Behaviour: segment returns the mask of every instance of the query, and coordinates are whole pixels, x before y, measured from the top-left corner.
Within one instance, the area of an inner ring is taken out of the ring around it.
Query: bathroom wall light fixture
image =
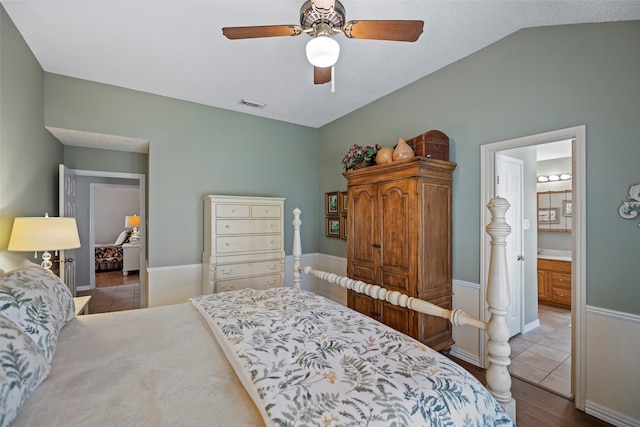
[[[564,173],[560,174],[541,175],[537,177],[537,182],[540,183],[553,182],[570,180],[573,177],[569,174],[567,173]]]

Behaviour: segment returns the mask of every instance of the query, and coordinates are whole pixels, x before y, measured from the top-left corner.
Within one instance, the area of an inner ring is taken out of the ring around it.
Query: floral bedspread
[[[229,345],[225,352],[235,354],[236,361],[230,360],[243,384],[252,383],[255,389],[248,391],[264,415],[267,425],[290,426],[509,426],[514,425],[493,397],[472,375],[450,360],[417,341],[355,311],[313,293],[289,288],[276,288],[262,291],[247,289],[195,297],[190,300],[206,318],[216,336],[227,338],[220,346]]]

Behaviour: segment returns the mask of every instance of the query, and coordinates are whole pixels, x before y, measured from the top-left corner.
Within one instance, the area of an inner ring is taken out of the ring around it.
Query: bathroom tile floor
[[[514,376],[542,387],[565,397],[572,398],[571,387],[571,310],[544,305],[540,305],[538,310],[540,326],[524,334],[518,334],[511,338],[509,342],[511,346],[511,364],[509,368],[510,373]]]

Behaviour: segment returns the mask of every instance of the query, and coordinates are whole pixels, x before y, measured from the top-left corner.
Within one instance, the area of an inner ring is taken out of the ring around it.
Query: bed
[[[0,329],[6,340],[0,349],[3,369],[22,358],[22,382],[4,372],[9,381],[0,382],[0,426],[116,425],[157,426],[198,425],[250,426],[347,425],[513,425],[515,405],[510,392],[508,332],[505,319],[509,302],[504,270],[504,238],[509,233],[503,217],[508,205],[502,198],[489,203],[494,217],[487,230],[493,237],[488,299],[492,320],[487,323],[472,319],[458,310],[447,310],[374,286],[301,265],[300,210],[294,210],[294,286],[262,290],[247,289],[194,297],[182,304],[114,313],[73,317],[73,301],[62,282],[35,264],[28,263],[0,277]],[[421,312],[446,317],[458,325],[468,324],[488,330],[489,362],[486,389],[473,376],[446,357],[376,321],[321,296],[301,289],[301,274],[308,274],[336,285],[360,291]],[[50,303],[40,314],[49,327],[39,329],[24,320],[30,317],[25,300]],[[12,382],[16,384],[9,394],[2,386]]]
[[[123,269],[123,244],[128,242],[132,231],[124,230],[118,237],[114,243],[95,244],[94,248],[95,270],[96,272],[105,271],[115,271]]]

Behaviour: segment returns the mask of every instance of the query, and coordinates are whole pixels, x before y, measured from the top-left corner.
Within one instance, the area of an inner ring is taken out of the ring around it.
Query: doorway
[[[139,281],[139,293],[140,307],[146,307],[147,301],[146,258],[146,183],[144,174],[83,170],[72,170],[74,178],[74,186],[77,190],[77,198],[78,210],[76,215],[80,236],[82,252],[77,254],[76,258],[79,269],[83,268],[87,271],[86,277],[78,286],[78,290],[87,291],[95,286],[95,272],[94,255],[95,237],[93,233],[95,220],[91,212],[90,204],[92,204],[90,187],[92,183],[110,183],[119,182],[123,184],[136,186],[139,190],[139,210],[140,222],[139,232],[140,238],[137,250],[139,271],[138,277]],[[124,228],[125,217],[121,217],[119,223]],[[122,276],[122,270],[118,273]]]
[[[586,132],[585,125],[483,145],[481,149],[481,199],[483,203],[481,210],[482,225],[489,223],[490,217],[485,205],[495,194],[494,178],[496,174],[496,153],[510,149],[535,146],[563,140],[572,140],[571,146],[572,168],[572,191],[573,195],[571,240],[572,244],[572,264],[571,345],[571,375],[576,407],[583,411],[585,406],[585,364],[584,360],[585,350],[585,334],[584,330],[586,314],[585,270],[586,254],[585,229],[585,170],[586,164],[585,151],[586,141],[585,136]],[[485,296],[490,242],[490,237],[483,232],[481,250],[481,313],[482,320],[488,320],[489,314],[486,310]],[[481,340],[481,362],[485,363],[484,335]],[[537,252],[525,251],[524,258],[537,259]],[[512,301],[512,304],[521,304],[522,301]]]

